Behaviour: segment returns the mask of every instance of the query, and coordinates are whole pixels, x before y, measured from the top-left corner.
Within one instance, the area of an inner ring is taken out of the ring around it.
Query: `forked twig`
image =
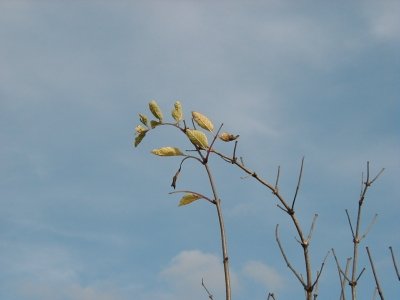
[[[269,293],[267,299],[267,300],[271,299],[276,300],[274,294],[275,293]]]

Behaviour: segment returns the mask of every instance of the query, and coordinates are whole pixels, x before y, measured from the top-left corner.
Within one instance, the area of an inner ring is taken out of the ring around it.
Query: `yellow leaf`
[[[153,115],[161,122],[162,122],[163,116],[162,112],[160,108],[155,100],[151,100],[149,104],[149,108]]]
[[[206,135],[202,132],[198,130],[194,130],[188,129],[186,130],[186,134],[190,141],[195,145],[202,149],[204,149],[208,148],[208,140]]]
[[[140,120],[143,125],[148,126],[148,120],[147,116],[143,115],[144,114],[139,114]]]
[[[174,108],[171,113],[172,116],[175,120],[177,122],[181,121],[183,119],[183,115],[182,106],[180,102],[178,101],[177,100],[174,104]]]
[[[181,199],[179,203],[179,206],[183,206],[191,203],[197,200],[202,198],[202,197],[196,194],[190,193],[186,193]]]
[[[153,154],[160,156],[179,156],[184,155],[180,150],[179,148],[173,147],[164,147],[156,149],[155,149],[151,151]]]
[[[207,117],[202,114],[201,113],[192,111],[192,116],[195,122],[202,128],[211,132],[213,131],[214,127],[212,123]]]
[[[136,134],[139,135],[143,133],[145,133],[149,130],[145,128],[141,125],[139,125],[135,127]]]
[[[225,132],[224,132],[219,135],[219,137],[220,139],[225,142],[229,142],[235,140],[239,137],[239,135],[235,135]]]

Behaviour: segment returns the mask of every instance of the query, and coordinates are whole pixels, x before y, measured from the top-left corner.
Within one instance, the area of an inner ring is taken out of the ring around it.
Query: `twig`
[[[347,258],[345,272],[343,272],[341,268],[335,252],[333,248],[331,248],[337,266],[340,283],[341,288],[340,299],[341,300],[345,300],[344,287],[345,282],[347,279],[350,283],[350,279],[347,278],[348,269],[351,258]],[[342,277],[343,274],[343,279]]]
[[[376,285],[376,287],[378,291],[379,297],[380,295],[381,300],[384,300],[383,292],[380,286],[378,277],[374,266],[372,257],[368,247],[366,247],[366,248],[368,255],[371,266],[373,273]]]
[[[293,273],[303,286],[305,290],[307,286],[306,284],[302,278],[294,268],[293,268],[288,259],[281,244],[279,237],[278,228],[279,230],[279,224],[277,224],[276,227],[275,234],[276,240],[280,249],[282,255],[287,265],[287,266]]]
[[[392,247],[393,246],[389,246],[389,248],[390,250],[393,263],[396,273],[397,276],[399,281],[400,281],[400,276],[399,272],[395,258],[394,253]]]
[[[360,241],[364,239],[369,232],[376,221],[376,220],[378,216],[378,214],[375,214],[373,219],[371,221],[367,228],[366,232],[364,233],[360,239]]]
[[[352,225],[350,217],[347,209],[345,209],[345,210],[349,224],[351,231],[353,239],[355,239],[355,235]]]
[[[267,300],[271,299],[276,300],[274,294],[275,293],[269,293],[267,299]]]
[[[209,299],[213,300],[214,299],[213,296],[209,291],[205,285],[204,282],[203,277],[202,280],[202,285],[206,292],[207,292],[208,296]]]
[[[279,189],[278,186],[280,174],[280,166],[278,166],[277,175],[275,185],[274,192],[275,194],[278,193]]]
[[[304,159],[304,155],[301,162],[300,174],[299,172],[298,182],[296,188],[295,194],[292,202],[291,208],[293,211],[295,203],[297,196],[301,181],[303,171]]]
[[[317,276],[315,281],[312,286],[313,288],[317,286],[318,286],[318,282],[323,270],[326,260],[330,253],[330,252],[329,250],[325,257],[322,263],[319,271],[317,271]]]
[[[314,216],[311,227],[310,226],[310,230],[306,240],[308,244],[310,242],[314,228],[315,227],[316,219],[318,218],[318,214],[314,214]]]

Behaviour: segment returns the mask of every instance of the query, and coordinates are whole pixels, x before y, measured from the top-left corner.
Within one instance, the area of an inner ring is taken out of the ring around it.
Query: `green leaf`
[[[212,132],[214,128],[213,124],[207,117],[202,114],[201,113],[192,111],[192,116],[195,122],[202,128],[211,132]]]
[[[137,147],[143,139],[145,136],[147,131],[143,131],[145,132],[142,132],[135,137],[134,146]]]
[[[162,112],[160,108],[155,100],[151,100],[149,104],[149,108],[154,117],[155,117],[161,122],[162,122],[163,116]]]
[[[159,156],[180,156],[184,155],[180,150],[179,148],[173,147],[161,147],[163,148],[154,149],[150,152],[152,153]]]
[[[186,193],[181,199],[178,206],[183,206],[191,203],[197,200],[202,198],[202,197],[196,194],[192,193]]]
[[[186,134],[190,141],[195,145],[202,149],[204,149],[208,148],[208,141],[207,137],[202,131],[196,130],[187,129],[186,132]]]
[[[174,105],[174,107],[171,113],[172,116],[175,120],[177,122],[181,121],[183,119],[183,115],[182,106],[180,102],[178,101],[176,101]]]
[[[151,120],[150,123],[152,129],[153,129],[158,126],[162,124],[161,122],[153,120]]]

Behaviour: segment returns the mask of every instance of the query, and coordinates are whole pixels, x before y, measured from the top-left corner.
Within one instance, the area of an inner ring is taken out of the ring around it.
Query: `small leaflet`
[[[171,113],[172,116],[177,123],[183,119],[183,112],[181,103],[178,101],[176,101],[174,105],[174,107]]]
[[[214,128],[213,124],[207,117],[202,114],[198,112],[192,111],[192,116],[195,122],[202,128],[211,132],[212,132]]]
[[[184,155],[180,150],[179,148],[173,147],[164,147],[156,149],[155,149],[150,152],[152,153],[159,156],[180,156]]]
[[[182,206],[187,205],[197,200],[202,198],[202,197],[196,194],[192,193],[186,193],[181,199],[178,206]]]
[[[208,147],[208,140],[206,135],[202,132],[198,130],[194,130],[188,129],[186,130],[186,134],[190,141],[195,145],[202,149],[207,149]]]
[[[162,123],[163,115],[160,108],[155,100],[151,100],[149,104],[149,108],[154,117],[156,117]]]

